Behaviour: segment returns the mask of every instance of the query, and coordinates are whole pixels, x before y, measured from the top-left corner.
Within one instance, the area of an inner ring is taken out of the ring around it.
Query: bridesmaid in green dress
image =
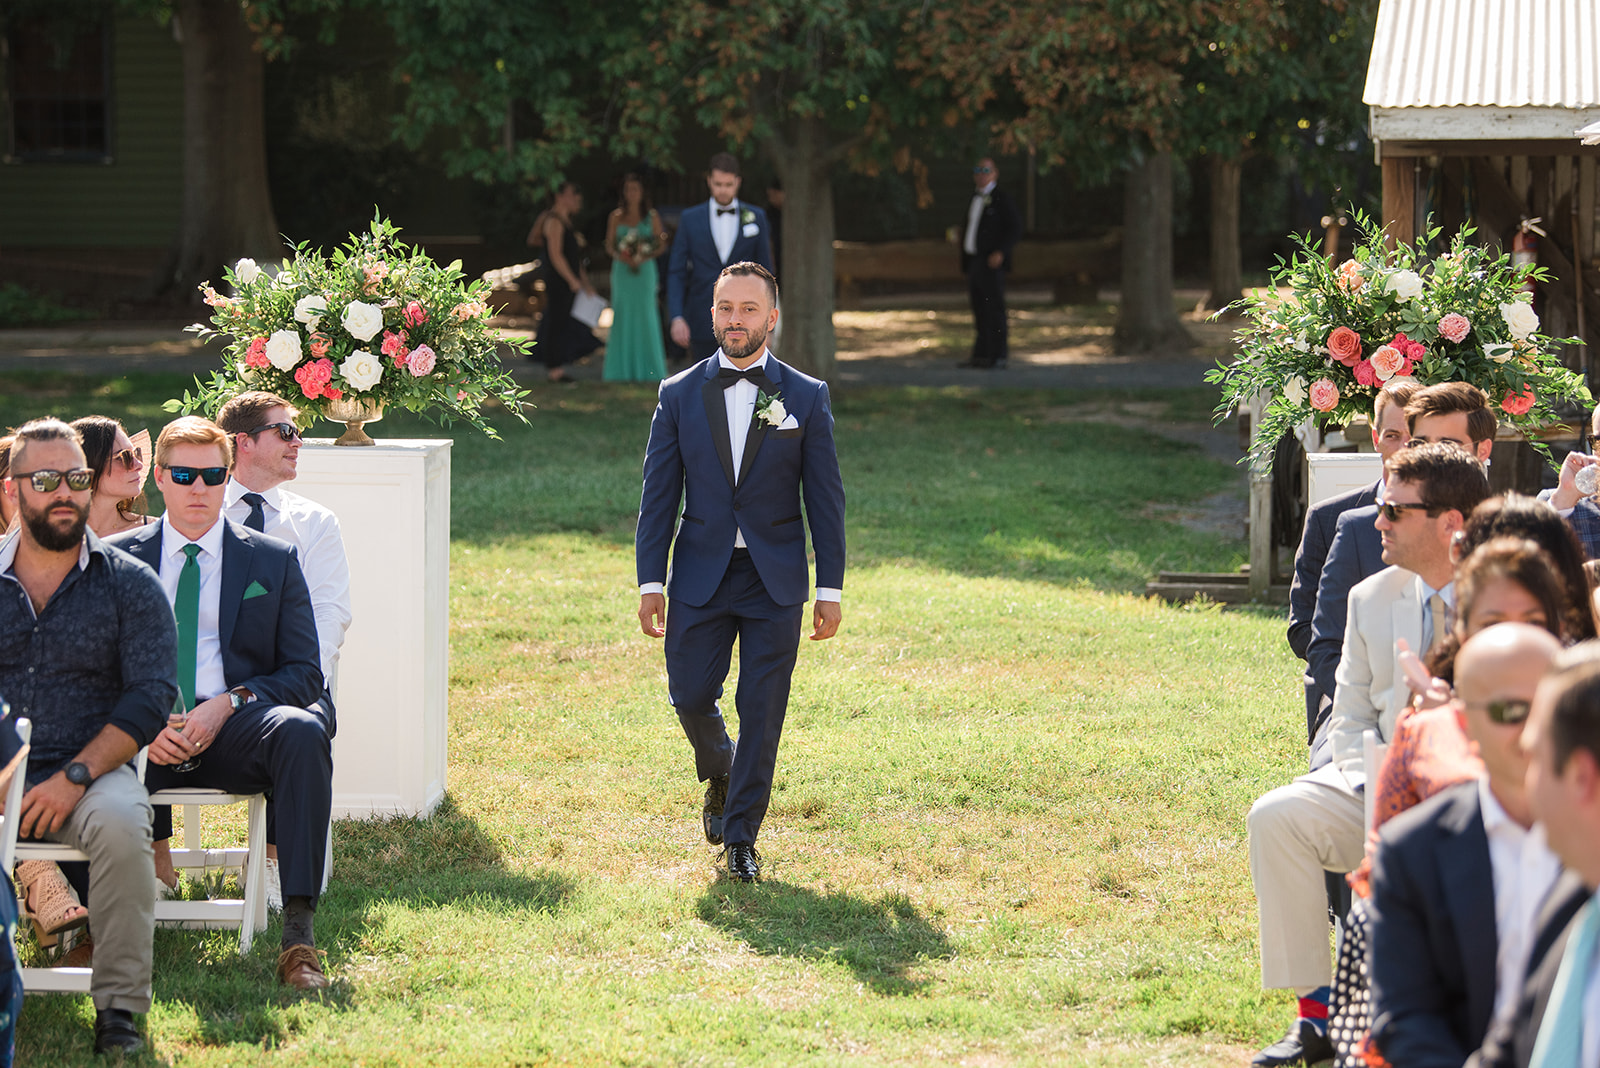
[[[666,251],[666,236],[641,179],[631,172],[622,179],[619,207],[610,214],[605,246],[612,258],[611,279],[612,322],[604,361],[603,378],[608,381],[659,381],[666,376],[665,359],[657,301],[658,274],[655,260]]]

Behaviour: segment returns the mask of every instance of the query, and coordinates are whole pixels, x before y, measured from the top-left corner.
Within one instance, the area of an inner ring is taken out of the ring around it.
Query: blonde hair
[[[161,431],[154,448],[154,459],[157,464],[164,466],[172,448],[178,445],[192,444],[199,445],[217,445],[222,449],[225,466],[232,467],[233,461],[232,441],[230,436],[213,421],[197,416],[184,416],[170,423]]]

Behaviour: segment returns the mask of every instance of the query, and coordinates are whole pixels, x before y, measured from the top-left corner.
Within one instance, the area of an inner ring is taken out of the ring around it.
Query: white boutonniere
[[[741,215],[741,223],[747,225],[751,224],[755,222],[755,216],[752,210],[745,209]]]
[[[767,424],[772,427],[777,427],[784,421],[788,414],[780,394],[767,395],[759,390],[755,410],[755,418],[759,421]]]
[[[983,204],[984,208],[988,208],[992,202],[992,195],[985,194],[983,198]]]

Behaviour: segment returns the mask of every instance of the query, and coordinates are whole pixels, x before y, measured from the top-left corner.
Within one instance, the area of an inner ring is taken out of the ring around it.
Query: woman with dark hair
[[[1478,547],[1495,538],[1507,536],[1532,540],[1545,551],[1566,588],[1572,615],[1563,622],[1562,637],[1571,644],[1597,637],[1597,626],[1590,595],[1592,587],[1585,570],[1586,555],[1576,534],[1568,522],[1548,503],[1510,491],[1505,495],[1486,499],[1475,508],[1456,537],[1452,552],[1458,565]]]
[[[136,445],[119,421],[106,416],[90,415],[76,420],[71,424],[79,433],[87,464],[94,471],[88,527],[101,538],[148,523],[143,492],[148,444]]]
[[[582,207],[584,197],[574,182],[566,181],[557,190],[551,208],[541,214],[527,238],[528,246],[542,250],[539,274],[544,284],[545,299],[532,358],[544,364],[550,382],[572,381],[564,366],[591,354],[601,344],[586,325],[572,318],[572,310],[576,293],[594,293],[586,277],[583,240],[573,227],[573,218]]]
[[[9,458],[10,450],[15,437],[9,433],[0,438],[0,479],[7,477],[9,469]],[[7,498],[4,493],[0,491],[0,538],[9,531],[13,517]]]
[[[619,206],[609,214],[606,248],[611,257],[611,297],[613,319],[606,345],[603,378],[608,381],[660,381],[665,375],[665,357],[657,301],[658,273],[655,261],[666,249],[665,234],[641,178],[630,172],[621,181]]]

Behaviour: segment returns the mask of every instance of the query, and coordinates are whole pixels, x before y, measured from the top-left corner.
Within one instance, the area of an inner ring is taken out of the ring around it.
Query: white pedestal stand
[[[1382,456],[1375,452],[1359,453],[1308,453],[1308,507],[1334,496],[1353,490],[1370,486],[1377,482],[1382,472]]]
[[[333,818],[431,814],[446,789],[447,736],[450,489],[450,440],[382,440],[372,447],[334,447],[329,439],[308,439],[300,452],[297,478],[283,487],[332,509],[338,517],[351,573],[352,622],[341,650],[336,693],[338,732],[335,744]]]

